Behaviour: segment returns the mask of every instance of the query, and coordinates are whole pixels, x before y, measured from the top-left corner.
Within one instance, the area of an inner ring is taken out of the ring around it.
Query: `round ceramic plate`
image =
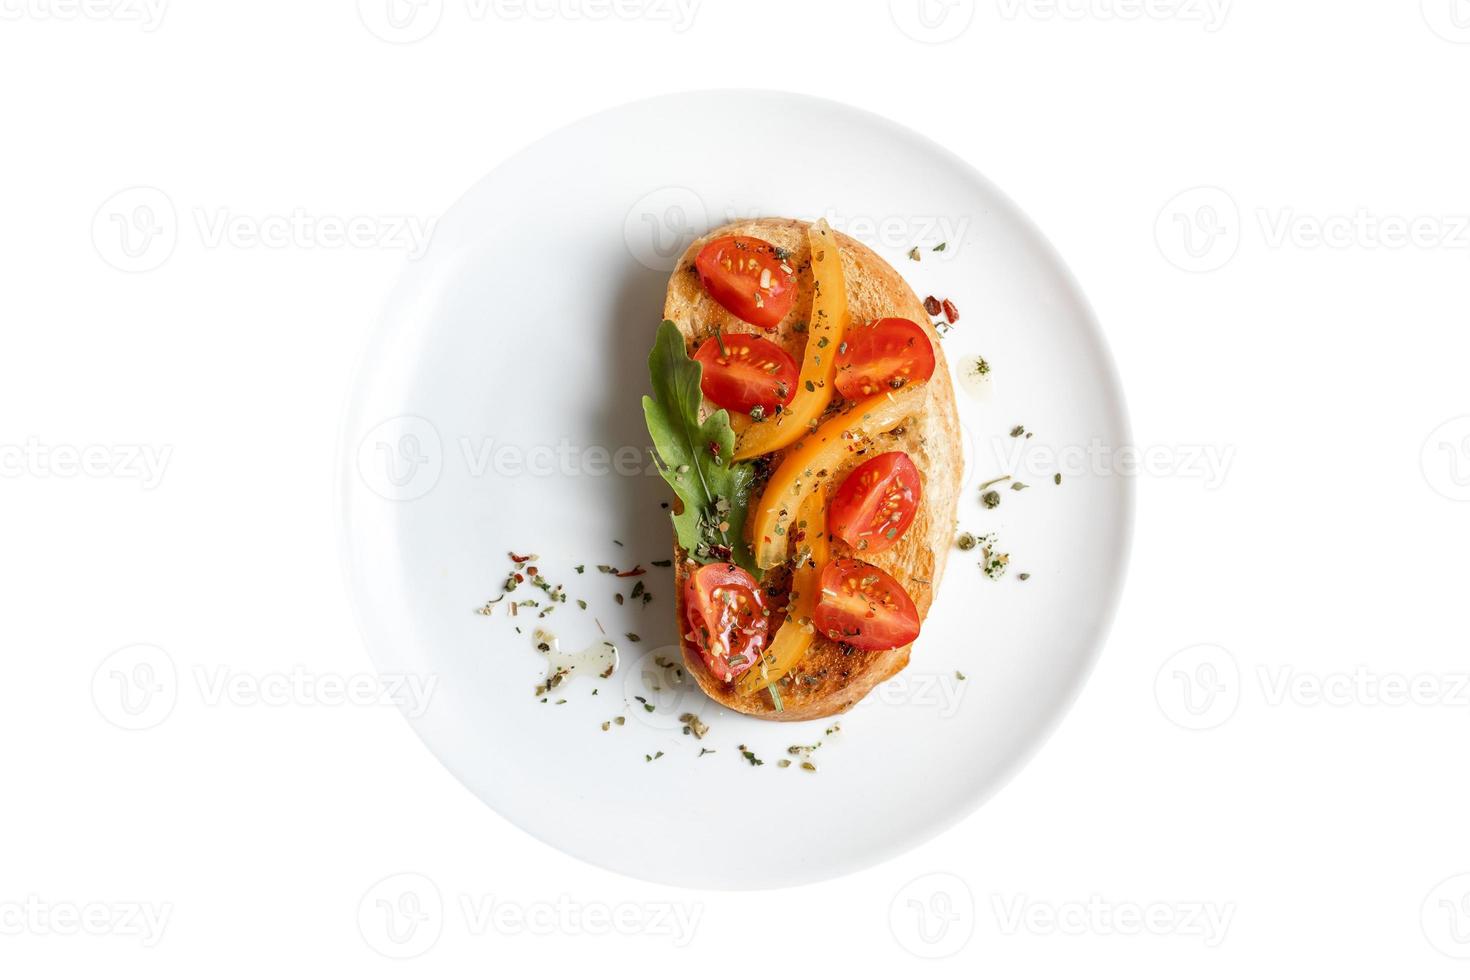
[[[409,263],[364,358],[345,426],[341,478],[346,569],[363,635],[380,672],[431,684],[432,697],[404,703],[413,727],[450,770],[495,810],[545,843],[605,868],[676,885],[747,888],[810,882],[859,869],[917,844],[973,811],[1035,749],[1074,697],[1101,644],[1122,583],[1132,513],[1126,411],[1105,343],[1074,281],[1027,218],[970,166],[923,137],[864,111],[783,92],[702,92],[658,98],[600,113],[545,138],[488,175],[439,221],[427,252]],[[983,575],[980,550],[955,551],[908,668],[842,717],[789,725],[743,717],[711,703],[679,669],[670,568],[667,489],[650,465],[639,396],[649,389],[646,364],[673,262],[692,238],[731,219],[764,215],[826,220],[876,249],[923,295],[953,299],[961,315],[944,340],[965,432],[966,474],[958,530],[995,535],[993,553],[1011,556],[1004,578]],[[621,664],[609,678],[585,672],[541,693],[549,658],[536,647],[536,629],[548,629],[566,652],[615,643]],[[769,168],[727,151],[731,120],[754,120],[783,165]],[[784,845],[757,862],[741,847],[711,847],[731,813]],[[514,553],[531,554],[546,589],[527,581],[500,601]],[[1003,475],[999,508],[982,507],[980,485]]]

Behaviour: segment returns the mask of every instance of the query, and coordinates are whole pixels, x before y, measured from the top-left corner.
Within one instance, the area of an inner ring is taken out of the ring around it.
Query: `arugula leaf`
[[[734,436],[726,409],[718,410],[700,423],[702,365],[688,356],[685,341],[673,321],[662,322],[648,362],[654,396],[641,399],[661,474],[682,501],[682,513],[671,516],[680,545],[701,565],[729,560],[761,578],[742,533],[755,468],[749,463],[733,464]]]

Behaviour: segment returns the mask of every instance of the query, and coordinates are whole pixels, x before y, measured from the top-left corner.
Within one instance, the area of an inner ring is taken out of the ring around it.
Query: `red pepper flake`
[[[925,312],[930,316],[938,316],[942,310],[942,306],[939,300],[935,297],[931,295],[925,298],[924,303]]]
[[[959,312],[957,307],[950,299],[945,299],[942,304],[942,309],[949,324],[955,324],[959,318]]]
[[[531,559],[533,556],[529,554],[525,555],[519,555],[513,551],[508,553],[511,560],[517,564],[523,564]]]
[[[646,570],[640,565],[628,570],[616,572],[616,577],[634,577],[646,574]]]

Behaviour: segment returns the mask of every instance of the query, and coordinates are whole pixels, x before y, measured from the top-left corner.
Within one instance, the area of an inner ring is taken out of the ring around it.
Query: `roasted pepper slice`
[[[883,392],[856,404],[845,412],[834,416],[791,448],[769,480],[757,508],[752,530],[752,546],[758,568],[771,568],[785,561],[792,520],[807,496],[824,488],[846,457],[866,447],[872,437],[896,427],[920,406],[927,393],[923,384],[914,384],[897,391]]]
[[[834,383],[836,354],[846,335],[850,318],[842,259],[835,235],[825,220],[820,220],[808,228],[814,284],[813,300],[805,351],[795,398],[773,417],[745,427],[739,432],[734,454],[736,460],[752,459],[780,450],[802,439],[826,409],[835,390]]]
[[[826,501],[823,493],[812,493],[803,500],[798,510],[796,526],[800,539],[797,545],[797,563],[792,575],[791,590],[787,605],[787,617],[758,664],[738,679],[739,694],[748,695],[777,682],[802,661],[816,637],[811,617],[816,603],[820,573],[830,556],[826,525]]]

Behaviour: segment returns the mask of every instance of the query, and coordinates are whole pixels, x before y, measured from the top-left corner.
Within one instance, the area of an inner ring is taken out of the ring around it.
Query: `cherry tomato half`
[[[721,306],[740,319],[766,329],[774,328],[790,310],[796,295],[796,275],[784,253],[767,241],[745,236],[726,236],[710,242],[698,254],[695,264],[705,289]]]
[[[889,452],[870,459],[853,470],[843,482],[829,503],[829,523],[833,534],[859,552],[876,553],[892,547],[914,521],[922,494],[922,482],[917,469],[908,455],[902,452]]]
[[[768,415],[794,398],[799,375],[798,366],[791,356],[777,344],[751,334],[717,334],[706,340],[694,355],[703,366],[701,388],[705,396],[722,408],[749,414],[757,405]]]
[[[832,640],[865,650],[885,650],[908,644],[918,637],[920,630],[919,616],[915,605],[900,585],[883,570],[857,559],[845,558],[830,561],[820,575],[818,601],[812,617],[816,631]]]
[[[853,329],[839,349],[836,359],[836,387],[845,398],[856,400],[873,395],[886,388],[899,388],[907,384],[927,381],[935,370],[934,350],[928,336],[918,324],[904,318],[884,318],[867,325]]]
[[[702,566],[689,576],[684,587],[684,601],[690,630],[688,636],[698,648],[711,673],[728,683],[748,670],[757,662],[766,643],[769,620],[759,585],[750,574],[733,564],[717,563]]]

